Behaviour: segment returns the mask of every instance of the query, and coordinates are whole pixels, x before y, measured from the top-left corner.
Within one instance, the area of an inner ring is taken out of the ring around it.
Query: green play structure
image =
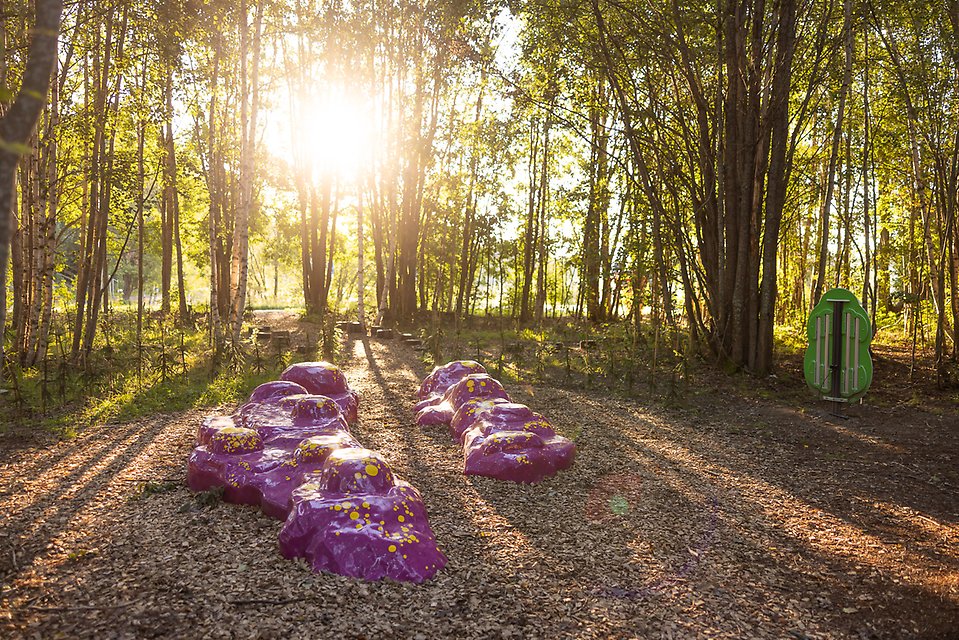
[[[825,400],[838,403],[856,401],[865,394],[872,380],[873,368],[869,348],[872,337],[872,331],[869,317],[854,294],[847,290],[836,288],[827,292],[811,312],[807,325],[808,345],[804,360],[804,373],[807,384]]]

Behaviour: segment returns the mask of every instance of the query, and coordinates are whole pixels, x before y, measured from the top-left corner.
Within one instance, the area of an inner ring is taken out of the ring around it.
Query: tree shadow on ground
[[[64,532],[66,527],[103,488],[106,481],[118,475],[162,433],[166,426],[166,421],[137,421],[116,429],[109,425],[87,431],[83,438],[46,461],[33,478],[23,478],[27,482],[40,480],[28,485],[25,493],[22,486],[5,500],[4,510],[9,516],[0,528],[0,538],[7,539],[10,553],[0,554],[0,582],[10,582],[55,540]],[[67,473],[57,473],[57,465],[81,450],[84,454],[81,459],[69,464]],[[90,449],[90,441],[99,437],[102,443]],[[28,522],[29,526],[24,531],[23,522]]]
[[[959,617],[954,603],[943,604],[940,591],[923,582],[910,584],[916,576],[895,575],[895,566],[870,566],[869,557],[811,541],[808,532],[790,519],[824,512],[844,524],[846,533],[867,535],[891,552],[897,544],[924,534],[914,528],[903,538],[889,541],[890,529],[864,520],[851,501],[834,498],[856,489],[862,491],[863,501],[892,499],[924,509],[948,507],[946,495],[932,500],[880,466],[864,485],[857,485],[844,471],[842,457],[870,460],[882,457],[892,445],[852,425],[838,429],[814,423],[796,429],[795,420],[784,424],[775,423],[775,405],[746,413],[745,420],[772,421],[773,427],[737,428],[682,424],[658,415],[638,433],[627,426],[630,420],[642,421],[643,411],[633,406],[633,415],[616,415],[615,405],[623,399],[565,392],[566,403],[530,398],[527,402],[558,421],[584,419],[590,422],[580,437],[581,455],[575,468],[534,488],[480,479],[469,480],[482,499],[507,520],[508,525],[556,569],[587,578],[589,558],[572,567],[565,563],[573,536],[588,540],[591,554],[623,554],[625,566],[634,561],[637,544],[654,563],[639,570],[643,577],[628,588],[630,570],[611,581],[609,575],[592,577],[600,593],[630,599],[676,582],[686,582],[700,562],[690,562],[687,548],[704,550],[714,544],[725,544],[738,559],[724,569],[726,585],[746,584],[757,568],[776,574],[767,586],[787,595],[803,593],[812,604],[806,608],[856,633],[878,623],[881,633],[892,634],[897,616],[926,626],[917,632],[903,626],[903,633],[943,637]],[[648,474],[652,468],[662,477],[644,480],[648,500],[651,484],[658,485],[660,508],[644,515],[643,527],[619,526],[624,532],[597,539],[589,536],[587,523],[574,522],[587,502],[552,499],[556,495],[587,495],[607,473]],[[688,461],[668,457],[645,442],[666,443],[699,462],[684,469]],[[954,559],[920,548],[911,560],[931,567]],[[818,451],[839,453],[811,459],[803,442],[814,438]],[[700,582],[707,592],[716,582],[701,575],[688,581],[696,591]],[[745,418],[723,405],[716,414],[736,421]],[[873,612],[856,616],[840,616],[838,609],[863,610],[871,607]],[[564,404],[587,406],[590,413],[569,413]],[[730,492],[738,481],[755,490],[746,494]],[[422,429],[436,443],[445,439],[445,433]],[[661,532],[664,526],[676,533],[651,539],[647,531]],[[542,524],[560,516],[569,529]],[[815,469],[821,477],[803,485],[796,478],[808,478]],[[777,513],[777,500],[787,500],[783,507],[795,513]],[[868,593],[877,589],[890,589],[889,598]],[[853,593],[869,598],[866,605],[851,598]],[[895,452],[907,456],[918,452],[918,447]],[[647,572],[655,576],[671,572],[674,578],[648,578]],[[700,573],[716,573],[716,568],[704,565]],[[580,476],[584,468],[601,478]],[[666,554],[656,567],[656,553]],[[457,455],[460,446],[450,443]]]

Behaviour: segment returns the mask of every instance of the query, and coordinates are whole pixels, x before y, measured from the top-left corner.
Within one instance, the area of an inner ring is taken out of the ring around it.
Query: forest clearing
[[[75,0],[3,0],[0,9],[0,637],[638,638],[956,639],[959,629],[959,1],[865,0],[509,0]]]
[[[248,506],[228,505],[185,487],[186,460],[205,409],[88,428],[75,439],[60,441],[33,431],[0,435],[0,508],[9,516],[2,528],[0,630],[13,637],[499,637],[952,638],[959,622],[957,471],[956,403],[917,405],[890,383],[878,385],[873,403],[850,407],[848,421],[831,418],[820,401],[790,389],[800,386],[798,369],[777,380],[734,382],[707,372],[673,401],[641,391],[634,400],[609,391],[534,383],[513,394],[550,417],[558,431],[575,441],[580,451],[573,468],[541,484],[525,485],[462,475],[462,454],[444,431],[413,426],[410,410],[412,392],[427,369],[414,349],[395,340],[345,340],[341,353],[343,370],[362,396],[356,435],[383,453],[397,472],[420,488],[448,565],[427,583],[365,582],[311,570],[304,562],[282,559],[275,545],[280,524]],[[893,359],[879,358],[879,380],[903,374]]]

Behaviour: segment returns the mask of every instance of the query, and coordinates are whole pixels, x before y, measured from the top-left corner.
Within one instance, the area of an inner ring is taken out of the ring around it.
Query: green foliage
[[[774,336],[780,354],[799,355],[805,352],[807,345],[807,337],[806,332],[805,319],[803,319],[802,324],[798,323],[792,324],[780,324],[775,327]]]
[[[135,420],[194,408],[229,405],[242,401],[256,385],[274,378],[292,360],[291,347],[271,353],[262,352],[252,339],[237,345],[235,362],[226,367],[216,366],[205,330],[176,327],[170,318],[154,315],[147,316],[141,343],[136,342],[135,313],[119,312],[103,323],[96,348],[85,363],[77,367],[62,346],[68,339],[61,320],[56,331],[57,345],[37,367],[26,369],[9,365],[8,401],[0,411],[0,423],[11,425],[26,422],[72,436],[87,425]]]
[[[376,312],[378,282],[411,289],[422,323],[434,312],[445,320],[424,332],[425,358],[478,357],[507,380],[559,380],[596,388],[643,389],[678,398],[699,355],[709,351],[731,375],[743,370],[708,339],[717,324],[702,251],[712,240],[700,217],[712,191],[722,195],[723,92],[730,85],[723,57],[723,3],[577,2],[550,0],[534,3],[453,2],[411,12],[405,3],[333,3],[317,14],[296,3],[187,3],[180,0],[165,3],[69,4],[61,34],[71,63],[58,71],[59,111],[48,110],[30,147],[13,149],[38,161],[55,156],[55,182],[36,175],[18,199],[56,212],[51,351],[33,367],[10,366],[2,419],[33,420],[69,431],[86,424],[233,401],[296,357],[245,338],[213,356],[203,326],[188,330],[150,312],[139,345],[131,318],[140,266],[148,310],[160,298],[164,132],[169,121],[173,127],[186,298],[196,310],[209,304],[211,243],[230,261],[239,190],[242,130],[240,30],[260,7],[264,12],[250,242],[247,309],[303,305],[303,244],[321,244],[312,216],[323,185],[301,136],[317,102],[354,88],[376,113],[361,177],[333,179],[326,253],[332,266],[328,314],[320,321],[314,345],[323,357],[335,358],[341,337],[332,322],[336,313],[355,314],[361,295],[369,317]],[[913,339],[955,357],[955,341],[936,333],[957,330],[955,282],[947,268],[956,249],[956,135],[959,125],[956,36],[941,5],[893,0],[875,6],[852,3],[852,66],[832,201],[823,203],[844,70],[843,3],[811,3],[803,13],[788,104],[795,131],[777,260],[776,351],[787,358],[804,350],[803,329],[815,276],[860,292],[883,339]],[[109,216],[105,237],[107,271],[113,272],[112,311],[100,324],[94,350],[83,363],[69,355],[78,270],[90,258],[83,251],[95,164],[109,164]],[[28,31],[14,19],[3,21],[4,103],[20,79]],[[601,253],[606,325],[563,319],[588,315],[586,265]],[[542,290],[543,321],[534,328],[514,326],[525,287]],[[136,255],[136,208],[142,199],[145,219],[145,255]],[[92,71],[105,60],[108,19],[113,42],[105,86]],[[584,222],[600,208],[598,241],[586,242]],[[612,61],[602,57],[597,11],[605,21]],[[781,3],[765,3],[762,30],[773,27]],[[137,143],[143,128],[145,179],[138,179]],[[638,168],[629,143],[638,143],[650,175]],[[11,317],[17,294],[35,301],[39,294],[8,289]],[[653,216],[653,193],[664,199],[663,217]],[[819,227],[823,209],[833,214],[825,235]],[[356,268],[363,257],[365,290],[360,292]],[[827,250],[824,274],[818,274],[819,246]],[[626,87],[626,103],[618,103],[614,83]],[[35,249],[17,239],[29,264]],[[97,134],[108,137],[99,153],[92,149]],[[221,227],[210,238],[210,220],[220,216]],[[171,113],[165,100],[168,80],[173,92]],[[17,0],[14,15],[30,5]]]
[[[635,336],[633,326],[619,321],[594,327],[589,323],[566,320],[546,322],[534,329],[511,324],[500,328],[486,328],[460,329],[453,332],[438,327],[427,339],[427,351],[422,355],[426,364],[438,364],[455,359],[475,359],[485,366],[490,373],[508,383],[546,382],[585,388],[598,388],[630,394],[643,389],[666,398],[681,396],[684,392],[691,364],[695,357],[686,351],[681,335],[663,334],[658,345],[644,336]]]
[[[216,507],[222,503],[222,498],[224,490],[223,487],[217,487],[209,491],[203,492],[191,493],[190,499],[182,505],[179,511],[183,513],[208,510]]]
[[[173,492],[180,488],[183,485],[179,482],[173,481],[152,481],[152,480],[138,485],[136,491],[130,498],[132,500],[141,500],[155,495]]]

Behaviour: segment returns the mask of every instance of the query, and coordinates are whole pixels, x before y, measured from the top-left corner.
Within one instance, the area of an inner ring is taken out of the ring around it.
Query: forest
[[[160,311],[183,323],[203,322],[214,346],[238,341],[247,307],[300,307],[310,314],[361,314],[377,324],[420,318],[494,316],[534,325],[552,317],[628,324],[639,334],[678,333],[689,349],[760,375],[773,371],[777,329],[801,336],[807,312],[826,290],[838,285],[857,293],[878,332],[933,349],[940,383],[956,383],[959,251],[955,220],[959,190],[959,25],[956,4],[854,1],[708,3],[498,2],[375,3],[250,2],[233,3],[139,2],[66,4],[48,97],[35,130],[18,150],[12,236],[4,312],[5,348],[15,366],[35,367],[53,347],[82,363],[103,340],[103,323],[115,313]],[[9,1],[2,13],[1,108],[12,105],[27,59],[33,3]]]
[[[310,629],[346,637],[952,638],[959,623],[959,439],[959,0],[212,0],[1,0],[0,19],[0,510],[13,516],[0,524],[0,633],[18,637],[300,636]],[[226,507],[241,474],[193,476],[223,423],[246,433],[274,388],[333,397],[296,371],[332,377],[348,448],[377,452],[355,476],[411,479],[406,531],[431,517],[420,537],[439,544],[408,584],[328,568],[305,551],[291,564],[281,523],[302,487],[259,511]],[[561,474],[510,482],[479,472],[448,395],[424,395],[453,361],[469,368],[538,421],[529,440],[563,444]],[[802,358],[820,325],[809,318],[827,291],[846,288],[862,306],[872,389],[832,412],[802,384]],[[431,429],[445,420],[462,450]]]

